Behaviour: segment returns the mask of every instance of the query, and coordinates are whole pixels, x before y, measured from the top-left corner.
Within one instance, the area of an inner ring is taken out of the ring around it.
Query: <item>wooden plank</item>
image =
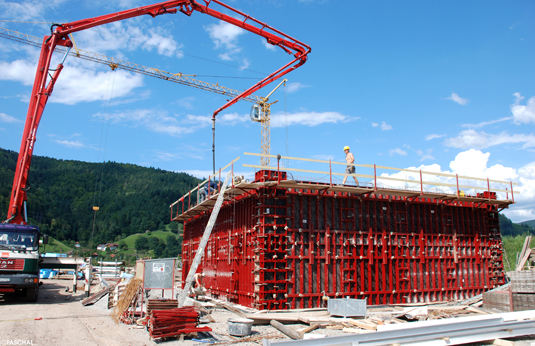
[[[86,298],[81,302],[83,306],[91,305],[97,302],[98,301],[105,295],[109,292],[110,288],[111,287],[107,287],[103,289],[87,298]]]
[[[284,334],[291,338],[291,339],[298,340],[303,338],[302,334],[298,332],[294,329],[290,327],[286,326],[279,322],[275,320],[270,320],[270,325],[282,332]]]
[[[531,236],[527,235],[529,236],[526,236],[522,249],[520,253],[520,257],[522,258],[525,252],[528,248],[531,240]]]
[[[517,267],[516,266],[516,271],[520,271],[523,268],[531,253],[532,249],[528,249],[525,253],[521,260],[520,261]]]
[[[488,315],[489,313],[489,312],[484,311],[473,306],[470,306],[465,310],[480,314]]]
[[[220,302],[215,302],[216,305],[219,306],[223,307],[228,310],[240,316],[241,317],[247,318],[245,313],[244,313],[236,308],[235,308],[228,304]]]
[[[330,319],[328,311],[322,309],[317,311],[307,311],[299,313],[289,312],[268,312],[260,314],[258,313],[253,314],[249,314],[245,317],[259,322],[264,321],[269,323],[270,320],[275,320],[287,323],[297,323],[306,320],[308,325],[308,321],[315,322],[318,320],[310,320],[314,318],[320,318],[318,319],[327,323]]]
[[[313,324],[307,327],[302,330],[298,331],[303,335],[309,333],[314,330],[320,327],[320,325],[318,324]]]
[[[350,319],[346,322],[348,322],[358,327],[364,329],[377,331],[377,325],[374,325],[351,319]]]
[[[371,330],[367,330],[355,328],[343,328],[342,331],[344,332],[356,334],[360,334],[374,332]]]

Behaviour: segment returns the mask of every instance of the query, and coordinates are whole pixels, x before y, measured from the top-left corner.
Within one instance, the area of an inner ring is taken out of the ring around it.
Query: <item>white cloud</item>
[[[271,126],[272,128],[296,125],[315,126],[326,123],[342,123],[350,121],[354,119],[336,112],[300,112],[298,113],[287,113],[285,118],[285,113],[276,113],[271,115]],[[221,114],[216,117],[216,123],[224,125],[235,125],[251,122],[249,114],[239,114],[234,112]],[[187,115],[183,122],[187,124],[196,124],[201,127],[211,126],[212,120],[211,122],[212,116],[196,115]]]
[[[237,113],[225,113],[218,117],[217,116],[218,121],[231,125],[234,125],[238,123],[242,123],[250,121],[250,116],[246,115],[247,114],[241,115]]]
[[[514,196],[515,203],[502,212],[515,222],[535,219],[535,161],[518,169],[497,164],[489,167],[490,152],[484,153],[478,150],[471,149],[457,154],[454,160],[450,162],[449,170],[443,170],[439,164],[423,165],[416,167],[409,167],[405,169],[418,171],[455,174],[485,179],[499,180],[509,182],[518,183],[518,186],[513,185],[514,191],[521,192]],[[419,172],[408,172],[402,171],[394,174],[383,173],[381,176],[415,181],[414,187],[409,183],[386,180],[380,180],[380,183],[391,187],[404,188],[416,187],[420,179]],[[477,191],[464,189],[465,193],[473,195],[478,192],[488,190],[487,181],[459,179],[459,184],[478,187]],[[451,184],[456,184],[456,178],[430,175],[423,173],[423,181]],[[424,191],[455,193],[455,187],[424,185]],[[490,190],[510,190],[510,184],[490,182]],[[510,194],[498,192],[498,199],[512,198]]]
[[[344,115],[337,112],[300,112],[296,113],[288,113],[285,118],[284,113],[280,113],[272,114],[271,119],[271,127],[282,127],[294,125],[316,126],[321,124],[328,123],[343,123],[353,120],[348,116]]]
[[[185,97],[177,101],[177,104],[187,109],[193,109],[193,102],[195,101],[195,97],[189,96],[190,97]]]
[[[36,63],[32,63],[26,60],[19,59],[11,62],[0,61],[0,69],[3,73],[0,73],[0,80],[16,81],[21,83],[24,85],[32,85],[34,80],[35,74],[33,73],[29,73],[29,71],[36,71]]]
[[[492,120],[484,122],[482,122],[478,124],[464,124],[460,125],[463,127],[476,128],[482,127],[500,122],[501,122],[513,119],[513,117],[504,117],[496,120]]]
[[[525,98],[519,93],[515,93],[515,103],[511,107],[511,111],[513,115],[515,124],[519,124],[528,123],[532,122],[535,123],[535,96],[530,98],[524,106],[519,103]]]
[[[216,117],[216,124],[223,125],[236,125],[240,123],[245,123],[250,121],[250,117],[246,114],[242,115],[234,112],[235,113],[225,113],[221,114]],[[211,126],[212,122],[212,115],[194,115],[188,114],[184,120],[184,124],[191,124],[196,125],[199,127],[204,127]]]
[[[175,115],[170,116],[166,111],[147,109],[137,109],[135,110],[127,110],[110,114],[97,113],[93,115],[94,118],[114,123],[134,127],[142,126],[153,132],[166,134],[177,137],[186,134],[194,132],[202,128],[210,127],[212,123],[212,115],[195,115],[189,114],[182,118]],[[250,121],[249,115],[241,115],[237,113],[226,113],[219,115],[216,119],[217,125],[229,125],[233,126],[242,123]]]
[[[484,153],[479,150],[471,149],[460,153],[456,156],[454,161],[450,162],[450,167],[454,173],[462,175],[484,178],[488,177],[490,178],[502,180],[510,180],[518,177],[512,168],[506,169],[501,165],[497,165],[487,168],[488,161],[490,156],[490,152]]]
[[[406,156],[407,154],[408,153],[400,148],[390,149],[389,154],[390,156],[394,156],[396,154],[403,156]]]
[[[155,151],[154,154],[157,159],[161,161],[174,161],[179,160],[185,158],[191,158],[199,160],[202,160],[207,157],[206,154],[206,150],[201,150],[197,148],[190,145],[183,145],[182,147],[172,152]]]
[[[143,85],[143,78],[141,75],[132,73],[122,70],[110,71],[112,70],[101,71],[95,70],[95,65],[84,61],[74,60],[65,62],[65,67],[57,81],[50,102],[72,105],[81,102],[86,102],[99,101],[123,97],[129,95],[132,90]],[[0,76],[0,80],[7,80],[20,82],[24,85],[32,85],[34,77],[35,64],[26,60],[16,60],[10,63],[4,62],[0,62],[0,68],[3,72]],[[32,70],[32,74],[27,72]]]
[[[56,84],[53,97],[49,100],[52,102],[72,105],[81,102],[86,102],[99,101],[123,97],[129,95],[132,90],[143,85],[143,79],[141,75],[121,70],[101,72],[91,69],[79,68],[66,66]]]
[[[0,2],[0,16],[3,18],[12,18],[21,21],[27,21],[31,20],[38,21],[45,21],[44,16],[46,11],[51,10],[55,10],[63,3],[67,0],[52,0],[50,1],[34,1]]]
[[[20,122],[22,121],[11,116],[4,113],[0,113],[0,122],[11,123]]]
[[[167,115],[167,112],[147,109],[139,109],[135,110],[127,110],[110,114],[97,113],[92,116],[95,118],[113,122],[111,123],[124,124],[134,127],[143,126],[154,132],[167,134],[173,136],[179,136],[188,133],[190,133],[203,126],[195,125],[184,126],[176,117]]]
[[[297,82],[293,82],[291,83],[287,83],[286,87],[286,91],[289,93],[292,93],[297,91],[300,89],[309,87],[310,86]]]
[[[275,49],[276,51],[276,46],[269,43],[268,42],[265,38],[262,38],[261,40],[263,45],[264,45],[266,49],[274,51]]]
[[[447,99],[451,100],[461,105],[465,105],[470,101],[466,98],[463,98],[461,97],[457,94],[453,92],[452,92],[451,96],[446,98]]]
[[[499,134],[489,134],[482,131],[478,132],[472,129],[463,131],[456,137],[448,138],[443,142],[446,146],[463,149],[473,148],[478,149],[484,149],[492,146],[506,144],[523,144],[522,149],[530,148],[535,146],[535,137],[532,133],[528,135],[524,134],[515,134],[511,135],[506,132],[503,132]]]
[[[391,125],[388,124],[384,121],[382,121],[381,124],[375,123],[373,122],[371,123],[372,127],[378,127],[380,126],[382,131],[392,130],[393,129]]]
[[[156,50],[158,54],[170,57],[183,57],[182,49],[183,45],[176,42],[170,34],[166,30],[161,27],[147,27],[138,20],[134,19],[135,25],[122,22],[114,22],[104,26],[99,26],[76,33],[75,38],[78,48],[91,52],[100,52],[125,50],[130,51],[141,49],[148,51]],[[121,57],[122,53],[120,53],[117,58]]]
[[[233,60],[233,56],[240,52],[242,48],[237,45],[238,37],[246,32],[246,31],[236,26],[226,22],[220,21],[219,23],[210,25],[204,29],[209,33],[210,38],[213,40],[216,49],[224,48],[226,52],[219,55],[221,59],[226,60]]]
[[[54,142],[60,144],[60,145],[72,148],[79,148],[84,147],[84,144],[79,141],[60,140],[54,140]]]
[[[429,149],[425,152],[421,150],[417,150],[416,152],[420,157],[420,161],[422,162],[426,160],[435,160],[435,158],[432,154],[433,149]]]
[[[381,124],[381,130],[384,131],[391,130],[393,129],[392,126],[383,121]]]
[[[243,70],[247,69],[250,65],[250,63],[249,59],[245,58],[243,59],[242,60],[242,64],[239,68],[239,70]]]
[[[428,141],[434,139],[441,138],[447,136],[444,134],[441,135],[437,134],[430,134],[425,136],[425,140]]]

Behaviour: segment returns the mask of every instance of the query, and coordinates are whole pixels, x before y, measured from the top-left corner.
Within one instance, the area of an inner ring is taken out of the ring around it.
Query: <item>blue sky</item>
[[[271,153],[298,157],[344,161],[343,147],[348,144],[359,163],[451,173],[517,182],[520,194],[515,197],[516,204],[503,212],[516,222],[535,219],[535,20],[535,3],[531,1],[293,1],[227,0],[228,4],[311,46],[312,51],[306,64],[287,75],[288,83],[276,91],[270,100],[279,100],[272,108]],[[210,116],[228,99],[220,95],[121,70],[113,72],[104,65],[69,57],[41,121],[34,154],[56,158],[98,162],[108,160],[206,176],[212,169]],[[194,78],[239,90],[244,90],[291,60],[282,50],[269,48],[260,37],[243,31],[200,13],[193,13],[191,18],[179,13],[153,18],[145,16],[99,27],[75,34],[75,40],[79,48],[176,73],[193,74]],[[39,52],[37,48],[0,38],[0,147],[18,151]],[[49,31],[49,25],[5,21],[54,22],[64,23],[148,4],[142,1],[32,1],[10,2],[0,0],[0,26],[43,38]],[[245,163],[258,164],[257,160],[243,157],[243,152],[260,152],[260,125],[249,120],[250,102],[241,101],[218,115],[216,140],[217,166],[221,167],[239,155]],[[255,94],[264,97],[275,87],[273,83]]]

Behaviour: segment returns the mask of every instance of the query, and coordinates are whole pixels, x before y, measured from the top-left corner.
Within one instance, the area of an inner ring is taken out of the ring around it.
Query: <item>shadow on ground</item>
[[[24,293],[8,293],[0,294],[0,305],[33,304],[54,304],[63,303],[67,301],[82,301],[85,297],[83,291],[78,290],[76,294],[66,292],[72,288],[72,281],[68,280],[63,281],[53,280],[40,280],[44,283],[40,286],[39,293],[37,302],[27,302]]]

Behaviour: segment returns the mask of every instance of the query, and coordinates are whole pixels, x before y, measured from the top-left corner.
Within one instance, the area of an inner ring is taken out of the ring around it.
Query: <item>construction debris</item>
[[[142,289],[142,285],[143,281],[139,279],[133,278],[126,286],[123,292],[118,301],[118,302],[111,315],[114,321],[118,323],[128,309],[133,305],[135,306],[134,301],[136,297]],[[132,315],[132,317],[135,317],[135,310]]]
[[[526,335],[535,334],[535,311],[498,314],[425,321],[402,324],[386,324],[378,326],[377,332],[370,331],[362,335],[360,330],[355,330],[357,334],[330,337],[314,341],[314,346],[331,346],[353,344],[374,346],[387,345],[412,345],[416,344],[443,345],[456,345],[466,343],[500,339]],[[291,346],[310,345],[309,340],[297,340],[273,342],[265,340],[263,346]],[[343,331],[350,331],[350,328],[342,328]],[[352,324],[358,321],[350,320]]]
[[[147,315],[151,314],[152,310],[168,310],[176,308],[178,305],[178,300],[174,299],[148,299],[147,302]]]
[[[291,327],[285,326],[281,323],[275,320],[270,320],[270,325],[282,332],[284,334],[291,338],[291,339],[298,340],[303,338],[303,335]]]
[[[519,261],[516,267],[515,271],[519,271],[522,270],[524,266],[530,257],[532,250],[529,246],[532,238],[532,236],[527,236],[524,243],[522,250],[520,253],[519,257]]]
[[[276,320],[285,323],[297,323],[301,322],[309,324],[322,322],[324,323],[328,323],[332,321],[327,310],[328,309],[303,309],[299,310],[288,310],[267,312],[263,311],[258,313],[246,315],[246,318],[254,320],[254,324],[269,324],[271,320]]]
[[[157,338],[168,337],[191,333],[212,331],[212,328],[206,326],[202,327],[198,327],[199,321],[199,313],[194,307],[188,306],[187,307],[177,308],[166,310],[152,310],[148,325],[149,333],[151,338]]]
[[[504,289],[497,291],[487,292],[483,294],[483,306],[488,309],[496,309],[500,311],[522,311],[535,309],[535,270],[521,270],[507,273],[511,280],[510,285]]]
[[[110,289],[110,287],[105,287],[105,288],[81,301],[82,305],[87,306],[87,305],[91,305],[97,302],[98,301],[107,294],[109,293]]]

